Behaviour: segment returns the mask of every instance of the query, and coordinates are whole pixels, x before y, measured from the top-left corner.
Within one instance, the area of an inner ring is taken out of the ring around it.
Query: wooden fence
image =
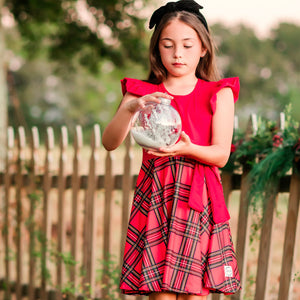
[[[70,298],[117,299],[126,297],[118,295],[116,284],[111,281],[118,278],[118,268],[124,243],[131,200],[137,172],[133,168],[139,158],[133,155],[134,148],[130,138],[126,138],[122,157],[116,160],[114,152],[105,152],[101,146],[99,125],[94,125],[89,149],[83,145],[82,131],[80,126],[76,127],[73,146],[69,145],[67,127],[61,127],[59,147],[55,147],[53,129],[47,128],[45,144],[40,146],[38,128],[33,128],[27,140],[22,126],[15,132],[9,127],[8,134],[6,170],[0,176],[2,200],[0,214],[0,298],[11,299],[11,295],[15,295],[16,299],[55,299]],[[252,277],[253,299],[260,300],[274,299],[285,300],[299,299],[299,282],[296,278],[300,267],[297,257],[297,229],[299,222],[300,177],[296,172],[282,178],[279,185],[269,197],[257,245],[256,275]],[[238,200],[234,238],[243,288],[241,292],[230,297],[218,295],[209,296],[211,300],[224,299],[250,299],[246,294],[249,283],[249,256],[251,252],[249,244],[249,237],[251,230],[251,214],[246,196],[249,186],[247,179],[249,170],[245,169],[238,173],[222,173],[225,198],[230,208],[234,193]],[[283,193],[288,193],[288,203],[284,220],[285,232],[280,261],[278,274],[271,274],[278,277],[278,285],[276,290],[270,290],[269,284],[272,260],[274,221],[278,196]],[[255,117],[251,117],[248,126],[249,130],[255,130]],[[125,299],[143,299],[131,296]],[[121,172],[116,173],[116,167],[121,168]]]

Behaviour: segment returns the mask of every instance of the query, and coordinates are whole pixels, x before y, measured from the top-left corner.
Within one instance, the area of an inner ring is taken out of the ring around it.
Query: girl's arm
[[[157,93],[150,94],[140,97],[138,97],[132,94],[128,93],[125,94],[117,111],[115,115],[111,121],[105,129],[102,135],[102,144],[106,150],[111,151],[115,149],[123,142],[127,135],[131,127],[131,122],[132,118],[137,111],[145,107],[147,102],[152,102],[161,103],[159,97],[163,97],[167,98],[172,99],[172,96],[166,95],[165,93],[155,92]]]
[[[159,156],[169,156],[182,155],[191,157],[205,164],[221,167],[225,166],[229,157],[230,153],[233,132],[234,112],[234,102],[232,90],[229,88],[224,88],[217,93],[217,99],[216,110],[213,116],[212,125],[212,144],[209,146],[200,146],[192,143],[189,137],[183,132],[181,136],[181,140],[173,146],[168,148],[162,148],[157,151],[149,151],[149,154],[153,154]]]

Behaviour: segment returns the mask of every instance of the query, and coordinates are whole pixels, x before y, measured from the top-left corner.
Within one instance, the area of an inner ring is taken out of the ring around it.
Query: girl
[[[229,78],[220,80],[216,67],[214,49],[206,20],[200,11],[202,7],[192,0],[182,0],[177,2],[170,2],[153,13],[150,22],[150,29],[155,27],[150,44],[150,61],[151,69],[147,82],[129,78],[122,79],[123,99],[114,117],[103,133],[102,141],[105,148],[109,151],[113,150],[121,144],[129,132],[133,115],[149,102],[160,102],[160,97],[171,99],[171,104],[181,114],[183,131],[179,140],[174,146],[152,150],[143,150],[143,162],[137,181],[128,229],[120,287],[124,294],[149,294],[149,300],[194,300],[207,299],[208,292],[230,294],[240,290],[239,275],[228,222],[229,216],[225,203],[218,168],[225,165],[229,156],[233,131],[234,103],[237,99],[239,90],[239,78]]]

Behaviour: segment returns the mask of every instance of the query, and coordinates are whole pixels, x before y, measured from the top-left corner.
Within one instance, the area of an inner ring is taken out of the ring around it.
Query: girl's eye
[[[183,47],[188,49],[193,47],[190,45],[186,45]]]
[[[164,48],[168,49],[172,48],[172,45],[164,45]]]

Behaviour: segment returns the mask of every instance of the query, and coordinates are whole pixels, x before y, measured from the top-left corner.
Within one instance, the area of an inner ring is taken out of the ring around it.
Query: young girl
[[[155,27],[150,46],[150,61],[151,69],[147,82],[129,78],[122,79],[123,99],[114,117],[103,133],[102,141],[105,148],[110,151],[116,149],[123,141],[129,132],[133,115],[150,102],[160,102],[160,97],[168,98],[181,117],[183,130],[180,139],[174,146],[152,150],[143,150],[143,162],[137,181],[128,229],[120,287],[124,294],[149,294],[149,300],[187,300],[206,299],[209,292],[216,293],[232,294],[240,289],[239,275],[228,222],[229,214],[225,205],[222,187],[218,168],[225,165],[229,156],[233,131],[234,103],[237,99],[239,91],[239,78],[229,78],[220,80],[215,63],[214,47],[205,18],[200,11],[202,7],[192,0],[182,0],[177,2],[171,2],[155,11],[150,19],[150,29]]]

